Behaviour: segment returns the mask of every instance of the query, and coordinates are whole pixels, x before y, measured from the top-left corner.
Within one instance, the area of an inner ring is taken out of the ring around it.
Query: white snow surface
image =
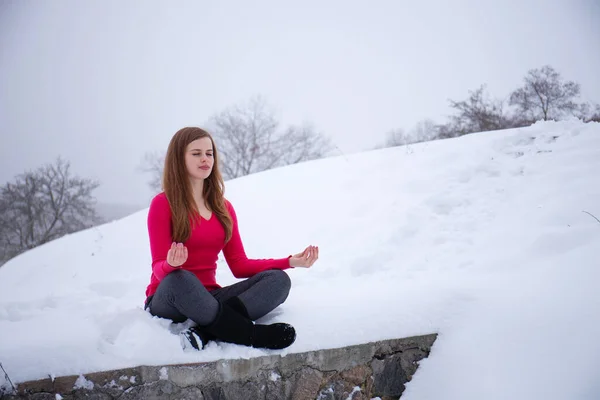
[[[311,244],[320,246],[320,258],[312,268],[288,270],[293,286],[286,302],[259,322],[287,321],[297,327],[297,342],[281,352],[213,342],[202,352],[182,352],[177,332],[185,327],[152,316],[143,309],[144,293],[150,277],[151,263],[146,223],[147,209],[113,222],[67,236],[24,253],[0,267],[0,360],[14,383],[57,375],[76,375],[108,369],[293,353],[438,332],[438,339],[403,394],[402,399],[599,399],[600,391],[600,224],[592,215],[600,217],[600,124],[574,121],[540,122],[527,128],[472,134],[457,138],[377,150],[302,163],[240,178],[226,183],[226,196],[236,208],[246,251],[251,258],[285,257]],[[220,256],[217,277],[221,286],[237,282]]]

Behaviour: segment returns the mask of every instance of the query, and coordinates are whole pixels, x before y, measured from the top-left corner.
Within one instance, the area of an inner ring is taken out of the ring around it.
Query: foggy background
[[[354,1],[305,1],[298,3],[271,1],[217,3],[196,1],[1,1],[0,8],[0,131],[2,135],[0,162],[0,185],[18,174],[55,160],[58,155],[71,162],[72,173],[101,181],[94,193],[98,201],[139,209],[147,206],[152,195],[148,187],[149,176],[138,170],[145,152],[165,150],[172,135],[182,126],[204,125],[213,113],[261,94],[276,111],[281,124],[311,123],[337,145],[334,155],[368,150],[384,140],[385,132],[395,128],[409,128],[426,117],[441,123],[450,112],[447,99],[462,99],[483,83],[492,95],[503,98],[520,85],[528,70],[550,64],[566,79],[581,83],[581,100],[600,103],[600,0],[450,1]]]

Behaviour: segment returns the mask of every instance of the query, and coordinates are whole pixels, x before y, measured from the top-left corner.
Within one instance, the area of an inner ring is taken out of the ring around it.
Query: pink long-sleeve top
[[[289,257],[277,259],[248,259],[245,252],[239,233],[237,218],[233,207],[227,199],[225,202],[233,222],[231,239],[225,245],[225,231],[214,211],[208,221],[201,216],[200,223],[193,227],[189,239],[183,243],[188,248],[188,258],[181,268],[193,272],[208,290],[213,290],[221,287],[216,281],[216,271],[218,255],[221,250],[229,267],[236,278],[248,278],[264,270],[275,269],[283,270],[290,268]],[[154,294],[161,280],[170,273],[180,268],[172,268],[166,261],[168,251],[173,243],[172,232],[171,211],[167,196],[162,192],[154,197],[150,205],[147,221],[152,261],[152,272],[149,285],[146,290],[146,297]]]

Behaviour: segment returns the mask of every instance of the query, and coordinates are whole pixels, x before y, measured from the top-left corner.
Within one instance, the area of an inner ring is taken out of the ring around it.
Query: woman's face
[[[192,142],[186,147],[185,156],[185,162],[188,173],[191,179],[204,179],[208,178],[212,170],[214,164],[213,149],[211,139],[208,137],[203,137]]]

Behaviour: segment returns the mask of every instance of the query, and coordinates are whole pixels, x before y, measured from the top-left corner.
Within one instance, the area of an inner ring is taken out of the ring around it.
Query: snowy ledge
[[[418,362],[429,355],[438,334],[401,338],[334,349],[328,349],[295,354],[266,356],[248,359],[231,359],[205,363],[156,366],[145,366],[73,376],[68,376],[20,383],[17,388],[17,393],[5,399],[78,399],[82,398],[107,399],[192,399],[201,400],[224,399],[257,399],[272,400],[279,399],[360,400],[381,397],[385,399],[398,399],[404,390],[404,384],[410,381],[418,366]]]

